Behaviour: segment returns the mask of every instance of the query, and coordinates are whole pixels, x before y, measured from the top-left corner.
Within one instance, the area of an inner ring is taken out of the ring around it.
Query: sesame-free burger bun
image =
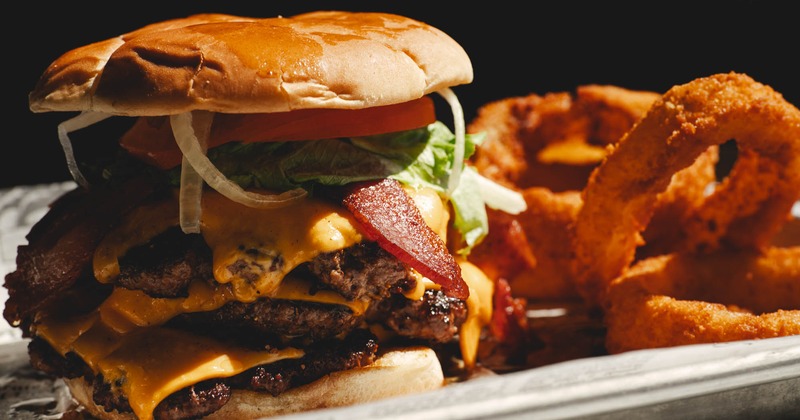
[[[274,416],[325,408],[348,406],[382,399],[434,390],[443,386],[444,379],[440,362],[434,351],[426,347],[409,347],[393,349],[382,354],[374,363],[364,367],[334,372],[309,384],[291,389],[275,397],[262,393],[237,389],[231,395],[230,401],[218,410],[205,419],[257,418]],[[107,412],[92,400],[92,387],[81,377],[65,380],[73,396],[91,415],[104,420],[136,420],[132,413]]]
[[[255,19],[219,14],[200,14],[150,25],[124,35],[75,49],[61,56],[48,67],[29,96],[30,109],[35,112],[58,111],[90,111],[133,116],[170,115],[196,110],[230,113],[267,113],[309,108],[357,109],[406,102],[447,87],[471,82],[473,75],[471,63],[463,48],[445,33],[423,22],[394,14],[323,11],[288,17]]]

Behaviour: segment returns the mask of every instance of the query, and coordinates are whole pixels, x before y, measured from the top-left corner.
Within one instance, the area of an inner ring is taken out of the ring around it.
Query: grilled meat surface
[[[225,404],[237,388],[277,395],[293,387],[309,383],[331,372],[368,365],[377,357],[378,345],[376,337],[365,327],[369,324],[380,324],[401,343],[415,342],[433,347],[453,340],[467,313],[466,303],[436,290],[427,290],[420,300],[409,300],[402,294],[416,287],[417,275],[408,266],[373,242],[364,242],[342,250],[322,254],[296,268],[290,275],[307,279],[313,290],[334,290],[347,299],[368,303],[368,311],[356,315],[347,306],[312,302],[262,298],[250,303],[230,302],[213,311],[182,314],[169,321],[164,327],[183,329],[251,348],[294,346],[302,347],[306,354],[301,359],[289,359],[254,368],[230,378],[208,380],[176,392],[161,403],[154,414],[160,419],[198,418],[216,411]],[[114,225],[108,217],[70,215],[78,209],[92,208],[93,194],[74,193],[69,199],[54,203],[48,215],[34,230],[10,281],[16,302],[37,302],[33,309],[64,315],[90,311],[108,295],[111,285],[98,283],[92,276],[90,251]],[[142,291],[155,298],[187,297],[189,285],[196,281],[214,282],[211,250],[199,234],[184,234],[176,226],[129,250],[120,259],[120,274],[115,280],[115,286]],[[66,378],[82,377],[92,384],[94,401],[108,408],[130,413],[131,409],[118,387],[93,372],[80,357],[72,353],[62,356],[29,328],[34,312],[25,310],[9,315],[21,319],[26,333],[33,337],[29,347],[32,365],[45,373]],[[69,260],[73,253],[45,241],[43,232],[61,229],[64,221],[78,218],[81,228],[92,232],[90,243],[80,247],[82,258]],[[56,265],[62,262],[68,266],[67,278],[60,278],[56,272],[40,279],[40,287],[28,289],[15,286],[28,277],[37,276],[35,259],[49,259]],[[148,198],[136,193],[125,203],[126,197],[98,195],[119,208],[132,208]],[[92,296],[76,307],[73,299],[76,295]]]

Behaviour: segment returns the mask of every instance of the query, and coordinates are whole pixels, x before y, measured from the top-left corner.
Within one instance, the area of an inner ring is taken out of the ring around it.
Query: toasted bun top
[[[156,23],[118,37],[81,47],[65,53],[48,67],[29,96],[30,109],[35,112],[56,111],[91,111],[130,116],[168,115],[194,110],[234,113],[266,113],[308,108],[356,109],[405,102],[447,87],[471,82],[473,75],[471,63],[463,48],[449,36],[431,25],[394,14],[323,11],[294,16],[258,19],[219,14],[202,14]]]

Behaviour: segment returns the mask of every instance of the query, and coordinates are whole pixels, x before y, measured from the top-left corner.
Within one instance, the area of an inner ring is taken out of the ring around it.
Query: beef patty
[[[356,315],[345,306],[311,302],[262,298],[250,303],[231,302],[213,311],[181,314],[170,322],[172,326],[255,347],[270,345],[303,345],[349,333],[367,319],[373,323],[381,323],[401,336],[435,342],[451,342],[466,316],[466,306],[463,301],[448,297],[436,290],[428,290],[419,301],[407,300],[402,293],[416,286],[416,276],[408,266],[373,242],[363,242],[345,249],[322,254],[295,269],[290,275],[308,278],[317,290],[334,290],[348,299],[367,302],[370,309],[366,314]],[[190,281],[214,281],[211,269],[211,251],[199,235],[185,235],[176,227],[154,237],[149,243],[132,248],[120,260],[120,286],[141,290],[155,297],[186,295]]]
[[[385,330],[393,331],[397,337],[431,346],[452,341],[467,315],[466,303],[433,289],[427,290],[420,300],[408,300],[402,293],[416,287],[416,274],[407,266],[373,242],[364,242],[342,250],[322,254],[295,269],[290,275],[308,279],[316,290],[333,290],[348,299],[366,302],[369,308],[365,313],[355,314],[346,306],[311,302],[263,298],[250,303],[230,302],[213,311],[181,314],[167,323],[166,327],[183,329],[250,347],[293,345],[304,348],[305,356],[254,368],[230,378],[207,380],[172,394],[159,405],[154,413],[157,419],[181,419],[202,417],[221,408],[237,388],[277,395],[291,388],[311,382],[331,372],[368,365],[376,358],[378,345],[374,335],[363,327],[367,324],[382,324]],[[156,236],[146,244],[132,248],[120,260],[120,273],[116,286],[142,291],[154,297],[178,297],[187,295],[189,284],[194,281],[214,281],[212,270],[212,253],[200,235],[185,235],[176,227]],[[130,413],[131,409],[122,393],[100,375],[95,375],[81,359],[72,353],[63,357],[42,339],[34,338],[28,348],[34,367],[51,374],[68,378],[83,377],[92,384],[94,402],[108,408]]]

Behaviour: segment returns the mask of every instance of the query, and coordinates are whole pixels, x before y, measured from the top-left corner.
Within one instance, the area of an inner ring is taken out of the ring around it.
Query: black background
[[[421,20],[442,29],[462,44],[472,59],[475,77],[473,84],[454,87],[469,121],[481,104],[504,97],[556,91],[570,91],[582,84],[599,83],[662,92],[674,85],[719,72],[742,71],[782,93],[790,102],[800,105],[800,34],[797,15],[790,10],[791,2],[730,1],[724,2],[552,2],[540,6],[534,2],[476,1],[471,2],[281,1],[166,1],[156,2],[106,2],[91,6],[81,2],[60,2],[54,5],[31,1],[19,3],[15,14],[6,13],[4,56],[4,137],[0,157],[0,188],[23,184],[33,184],[70,179],[56,134],[56,125],[74,114],[55,113],[33,114],[28,109],[27,95],[44,69],[63,52],[88,43],[108,38],[156,21],[201,12],[220,12],[250,16],[267,17],[321,9],[333,9],[394,12]]]

